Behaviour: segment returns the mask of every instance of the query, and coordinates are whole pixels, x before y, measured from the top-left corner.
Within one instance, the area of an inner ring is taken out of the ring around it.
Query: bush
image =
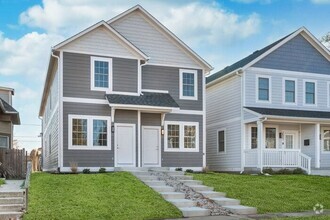
[[[294,173],[290,170],[288,169],[281,169],[275,173],[279,174],[283,174],[286,175]]]
[[[78,163],[76,162],[70,162],[70,168],[72,173],[76,174],[78,171]]]
[[[294,169],[292,173],[295,174],[305,174],[305,171],[304,170],[300,168],[295,168],[297,169]]]
[[[100,168],[99,171],[99,173],[106,173],[106,168]]]
[[[182,168],[175,168],[175,171],[182,171]]]
[[[84,169],[83,168],[83,173],[86,174],[90,174],[90,169],[86,169],[88,168]]]
[[[267,173],[272,175],[276,173],[275,172],[272,168],[264,168],[263,171],[264,174]]]
[[[192,173],[195,172],[191,169],[187,169],[186,172],[188,173]]]

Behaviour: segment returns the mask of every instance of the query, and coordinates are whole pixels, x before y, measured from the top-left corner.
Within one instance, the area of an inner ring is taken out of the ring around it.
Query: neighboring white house
[[[246,169],[261,169],[267,167],[278,167],[295,168],[299,167],[309,172],[319,169],[330,169],[330,52],[305,28],[303,27],[285,37],[212,75],[207,78],[207,164],[211,169],[225,171],[242,171]]]

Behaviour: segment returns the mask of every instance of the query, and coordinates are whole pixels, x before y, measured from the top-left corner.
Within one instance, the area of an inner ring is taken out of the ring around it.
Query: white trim
[[[79,173],[83,171],[85,169],[90,169],[91,172],[99,172],[99,169],[101,168],[105,168],[106,170],[106,172],[111,171],[111,172],[114,171],[114,167],[82,167],[78,167],[78,171]],[[60,167],[60,171],[63,172],[70,172],[70,173],[72,172],[70,167]],[[51,169],[49,169],[49,171],[54,171]],[[45,171],[47,171],[46,169]]]
[[[197,122],[193,122],[173,121],[165,121],[164,126],[164,152],[199,152],[199,123]],[[179,145],[179,149],[176,149],[168,148],[167,138],[168,134],[168,132],[167,128],[169,124],[172,125],[179,125],[179,139],[180,143]],[[192,149],[187,148],[189,149],[184,148],[184,126],[195,126],[196,128],[196,148]]]
[[[91,52],[82,51],[69,49],[60,49],[59,51],[63,52],[70,53],[82,54],[95,56],[100,57],[105,57],[114,58],[112,57],[127,59],[132,59],[136,60],[137,58],[138,57],[130,56],[124,56],[116,54],[107,53],[103,53],[93,52],[91,55]]]
[[[118,167],[118,163],[117,162],[118,159],[117,154],[118,156],[117,149],[117,142],[118,126],[121,126],[132,127],[134,132],[133,133],[133,144],[134,142],[133,148],[133,155],[134,153],[133,160],[133,165],[120,165],[120,167],[136,167],[136,147],[134,147],[134,146],[136,143],[136,124],[124,123],[115,123],[114,126],[115,132],[114,139],[115,137],[114,143],[114,147],[115,167]]]
[[[179,90],[180,90],[179,94],[179,98],[183,100],[198,100],[198,76],[197,78],[198,73],[197,70],[184,69],[180,69],[179,72]],[[194,96],[184,96],[183,93],[183,73],[193,74],[194,76]]]
[[[128,92],[115,91],[111,91],[111,92],[105,94],[116,94],[120,95],[135,96],[140,96],[141,94],[140,93]]]
[[[107,100],[103,99],[96,99],[82,98],[68,97],[64,97],[62,98],[63,102],[79,103],[90,104],[104,104],[108,105],[110,103]]]
[[[326,94],[327,100],[327,107],[330,108],[330,81],[328,81],[327,84],[327,96]]]
[[[330,79],[330,75],[323,74],[310,72],[304,72],[285,70],[272,69],[266,68],[254,67],[250,67],[245,71],[251,72],[255,72],[259,73],[263,75],[279,75],[285,77],[294,77],[299,78],[304,77],[309,78],[309,77],[313,79],[318,78],[325,80],[323,79]]]
[[[110,107],[116,107],[118,109],[127,109],[138,110],[136,109],[143,110],[157,110],[166,112],[170,112],[175,109],[177,109],[178,108],[164,107],[151,106],[145,105],[137,105],[115,104],[109,104]]]
[[[178,64],[168,64],[154,63],[150,61],[151,62],[149,62],[145,65],[154,66],[169,67],[174,67],[179,68],[177,67],[188,69],[201,69],[201,67],[199,66],[189,66]]]
[[[60,59],[59,64],[60,68],[59,73],[59,130],[59,139],[58,154],[59,162],[58,167],[62,167],[64,163],[63,160],[63,145],[64,141],[63,128],[63,122],[64,118],[63,113],[63,53],[64,52],[60,51]]]
[[[204,113],[204,111],[192,110],[187,110],[176,109],[172,110],[171,114],[177,114],[192,115],[203,115]]]
[[[300,146],[298,138],[300,137],[298,137],[299,131],[297,130],[282,130],[280,131],[282,134],[282,149],[289,150],[291,149],[289,149],[286,148],[286,144],[285,135],[293,135],[294,139],[293,140],[293,148],[292,150],[301,150],[301,146]]]
[[[203,70],[202,79],[202,88],[203,106],[203,121],[202,126],[203,124],[202,130],[203,134],[202,135],[203,141],[202,139],[203,151],[203,167],[206,167],[206,85],[205,87],[206,79],[204,71],[206,70]]]
[[[226,154],[226,140],[227,142],[226,133],[226,128],[220,128],[222,129],[217,129],[216,133],[217,139],[217,146],[216,144],[217,148],[217,154],[223,155],[221,154]],[[224,151],[219,151],[219,132],[220,132],[223,131],[224,133]]]
[[[147,89],[141,89],[142,94],[144,92],[160,93],[169,93],[169,91],[167,90],[161,90]]]
[[[138,163],[137,167],[142,167],[141,160],[141,112],[139,109],[137,112],[137,120],[138,118],[137,127],[138,125],[137,129],[138,129],[137,131],[138,135],[137,133],[138,145]]]
[[[279,127],[278,125],[268,124],[264,124],[263,128],[264,138],[263,136],[264,141],[263,145],[265,147],[262,149],[274,149],[272,150],[276,149],[279,149],[280,144],[279,146],[280,141],[279,136]],[[268,128],[275,128],[276,130],[275,138],[276,142],[275,148],[266,148],[266,129]]]
[[[79,115],[69,114],[68,117],[68,149],[71,150],[111,150],[111,117],[109,116],[101,116],[83,115]],[[83,146],[79,145],[76,146],[72,144],[72,120],[75,119],[86,119],[87,121],[87,145]],[[107,146],[93,146],[93,120],[106,120],[107,122]]]
[[[321,149],[319,148],[321,148],[320,139],[320,123],[316,123],[315,126],[315,137],[314,135],[315,141],[315,168],[320,168],[320,153]]]
[[[330,127],[322,127],[321,132],[321,145],[320,143],[321,149],[321,153],[324,154],[330,154],[330,151],[325,151],[324,148],[324,130],[330,130]]]
[[[203,167],[169,167],[169,170],[172,171],[176,171],[176,168],[182,168],[182,171],[186,171],[188,169],[199,172],[199,171],[203,171]]]
[[[248,136],[247,141],[248,141],[246,150],[254,150],[258,149],[258,144],[256,148],[252,148],[251,142],[252,144],[252,139],[251,135],[252,133],[252,129],[253,127],[257,128],[257,141],[259,137],[258,136],[258,125],[256,124],[249,124],[247,125],[248,127]]]
[[[161,126],[142,126],[142,132],[145,129],[157,129],[158,131],[159,138],[158,143],[158,147],[159,147],[158,151],[159,163],[158,165],[153,165],[153,167],[161,167]],[[144,165],[144,154],[142,154],[142,162],[141,167],[149,167]],[[144,145],[144,139],[145,139],[143,135],[142,134],[142,149]],[[142,150],[141,148],[142,152],[145,152]],[[143,134],[143,132],[141,133]]]
[[[0,146],[0,148],[9,148],[9,136],[1,135],[0,136],[2,138],[6,138],[7,142],[7,146]]]
[[[297,78],[283,77],[282,80],[282,103],[285,105],[297,105],[298,101],[297,102],[298,96]],[[295,98],[294,102],[286,102],[286,81],[294,81],[295,88],[294,93],[294,100]]]
[[[137,79],[138,77],[137,84],[137,94],[141,94],[142,88],[142,67],[141,60],[138,60],[137,63]]]
[[[90,70],[91,82],[90,80],[91,85],[90,89],[93,91],[104,91],[109,93],[112,92],[113,88],[113,71],[112,58],[109,58],[92,56],[90,58]],[[102,87],[96,87],[95,84],[95,70],[94,66],[96,61],[107,62],[108,64],[108,88]]]
[[[317,80],[305,79],[303,79],[303,105],[306,106],[312,106],[317,107]],[[306,84],[307,82],[314,83],[315,87],[313,88],[315,89],[314,93],[315,97],[313,98],[315,99],[314,102],[315,102],[314,104],[310,104],[306,103]]]
[[[256,84],[255,89],[256,87],[255,93],[256,99],[255,99],[257,103],[265,103],[269,104],[272,103],[272,78],[271,76],[263,75],[256,74]],[[269,94],[268,100],[259,100],[259,78],[267,78],[269,80],[268,83],[269,84],[268,87],[268,96]]]

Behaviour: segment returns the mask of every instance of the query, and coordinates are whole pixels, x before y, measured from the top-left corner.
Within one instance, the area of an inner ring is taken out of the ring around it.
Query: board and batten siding
[[[74,53],[66,53],[65,51],[63,59],[63,96],[66,97],[84,98],[99,99],[104,99],[105,92],[101,91],[91,91],[91,55]],[[120,92],[137,92],[138,75],[137,71],[138,67],[138,63],[137,60],[132,59],[116,58],[112,58],[113,69],[113,90]]]
[[[206,101],[206,157],[207,165],[213,170],[220,170],[235,171],[240,169],[241,163],[241,85],[241,77],[237,76],[234,76],[222,82],[207,88],[206,93],[207,94]],[[225,129],[225,137],[226,141],[225,146],[225,153],[218,153],[218,142],[217,137],[219,129]]]
[[[203,92],[202,79],[203,75],[202,70],[197,70],[198,72],[197,82],[198,88],[198,100],[188,100],[180,99],[180,88],[179,81],[180,73],[180,68],[176,67],[170,67],[150,65],[142,66],[142,89],[161,90],[165,90],[169,92],[169,93],[178,104],[182,110],[203,110]]]
[[[114,28],[127,39],[135,45],[151,58],[148,62],[153,64],[172,65],[180,66],[193,67],[199,66],[194,60],[194,59],[181,49],[177,42],[170,40],[169,36],[162,30],[150,21],[147,21],[145,17],[142,13],[136,11],[110,24]]]

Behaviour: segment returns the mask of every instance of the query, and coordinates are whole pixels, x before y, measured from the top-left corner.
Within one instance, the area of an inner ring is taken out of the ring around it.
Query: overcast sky
[[[148,0],[142,1],[102,0],[0,0],[0,86],[6,86],[15,88],[14,106],[20,113],[22,125],[15,127],[14,138],[19,140],[19,145],[29,149],[40,147],[40,138],[37,137],[40,132],[40,121],[38,117],[38,113],[46,70],[50,52],[50,48],[64,39],[101,20],[107,20],[135,5],[140,4],[211,64],[215,68],[215,72],[245,56],[290,33],[302,26],[306,27],[318,38],[330,31],[329,21],[330,7],[330,0],[239,0],[205,1],[168,0],[164,1]]]

